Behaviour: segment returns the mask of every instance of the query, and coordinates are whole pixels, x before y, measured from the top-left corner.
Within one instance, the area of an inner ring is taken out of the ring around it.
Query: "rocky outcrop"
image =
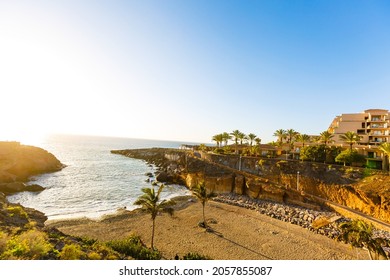
[[[200,182],[204,181],[208,190],[217,193],[233,193],[248,196],[254,198],[293,204],[313,209],[317,209],[322,207],[317,202],[301,196],[297,191],[281,187],[268,179],[264,179],[249,173],[236,170],[222,165],[204,161],[183,151],[179,150],[156,148],[151,149],[143,149],[129,150],[111,151],[113,153],[144,160],[154,164],[158,167],[157,176],[157,180],[161,182],[176,183],[185,185],[189,188],[191,188]]]
[[[18,204],[9,203],[6,199],[6,196],[2,193],[0,193],[0,229],[11,229],[16,227],[21,228],[30,226],[32,222],[35,227],[43,228],[45,222],[47,218],[43,213],[31,208],[24,207]]]
[[[142,150],[126,150],[118,153],[128,156],[143,159],[158,165],[163,172],[168,172],[175,182],[181,182],[190,188],[201,181],[205,181],[208,189],[217,193],[231,193],[246,195],[250,198],[268,200],[281,203],[288,203],[311,209],[318,209],[325,208],[324,199],[340,204],[386,222],[390,222],[390,178],[379,171],[325,164],[274,159],[242,158],[235,156],[225,156],[201,153],[205,161],[179,150],[163,149],[144,149]],[[240,165],[243,171],[237,170]]]
[[[0,183],[24,182],[28,180],[29,177],[34,175],[39,174],[57,171],[62,169],[65,166],[52,154],[43,149],[37,147],[21,145],[19,142],[0,142]]]

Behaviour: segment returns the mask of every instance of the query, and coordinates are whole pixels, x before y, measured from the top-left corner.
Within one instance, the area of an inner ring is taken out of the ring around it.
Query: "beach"
[[[177,256],[181,257],[190,252],[198,253],[216,260],[344,260],[369,259],[366,251],[353,248],[349,245],[341,243],[298,226],[269,217],[253,210],[214,201],[209,201],[206,205],[206,218],[213,231],[208,231],[197,225],[202,219],[202,206],[194,197],[186,196],[176,198],[175,212],[173,217],[163,214],[156,217],[156,229],[154,242],[156,249],[162,252],[165,259],[173,259]],[[120,209],[116,214],[107,216],[99,220],[84,219],[62,220],[51,220],[47,222],[47,226],[53,226],[67,234],[91,238],[101,241],[107,241],[115,239],[122,239],[133,234],[140,236],[145,244],[150,246],[152,223],[150,215],[138,209],[131,211]]]

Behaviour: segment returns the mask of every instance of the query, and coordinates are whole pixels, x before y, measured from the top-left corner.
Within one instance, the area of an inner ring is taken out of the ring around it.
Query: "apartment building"
[[[363,154],[368,157],[367,165],[374,168],[378,168],[382,167],[383,155],[378,152],[377,146],[385,142],[390,142],[390,115],[388,110],[380,109],[369,109],[361,113],[345,114],[338,116],[334,119],[329,127],[328,131],[334,134],[334,144],[342,146],[346,145],[344,141],[339,137],[349,131],[352,131],[356,133],[360,136],[360,142],[354,147],[357,149]]]

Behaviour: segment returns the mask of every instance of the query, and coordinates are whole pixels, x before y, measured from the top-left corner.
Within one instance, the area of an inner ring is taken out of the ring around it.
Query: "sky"
[[[300,133],[317,134],[327,129],[334,117],[343,113],[356,113],[373,108],[390,109],[390,1],[331,0],[289,1],[278,0],[238,1],[225,0],[87,1],[0,1],[0,140],[14,140],[23,141],[49,133],[93,135],[210,143],[213,135],[238,129],[246,134],[254,133],[266,143],[277,139],[272,134],[278,129],[294,129]]]

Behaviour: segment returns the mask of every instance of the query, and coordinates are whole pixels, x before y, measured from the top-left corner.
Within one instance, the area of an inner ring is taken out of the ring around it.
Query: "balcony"
[[[372,144],[376,145],[379,144],[388,142],[387,139],[388,138],[378,138],[376,139],[369,139],[369,143]]]
[[[386,122],[386,117],[384,116],[373,116],[370,121],[373,122]]]
[[[388,126],[385,122],[385,124],[373,124],[369,126],[371,129],[384,129],[388,128]]]

